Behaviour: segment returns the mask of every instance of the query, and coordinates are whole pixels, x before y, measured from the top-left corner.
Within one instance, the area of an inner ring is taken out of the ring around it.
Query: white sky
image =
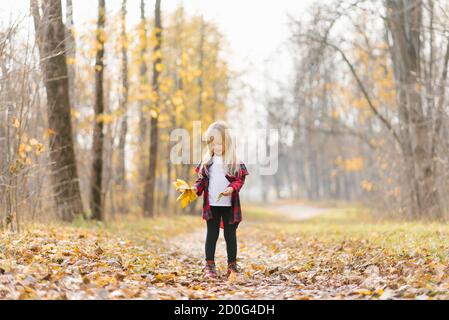
[[[162,0],[162,11],[171,12],[182,2],[188,14],[203,14],[206,19],[215,22],[230,44],[229,61],[233,69],[242,70],[263,71],[266,62],[287,38],[289,33],[286,14],[290,13],[296,16],[303,14],[308,1],[290,0],[205,0]],[[25,16],[29,11],[29,0],[4,1],[0,2],[0,21],[7,23],[9,17],[20,15]],[[80,0],[73,0],[75,24],[81,24],[87,20],[96,19],[97,12],[96,7],[96,1]],[[128,22],[133,25],[139,21],[140,11],[140,0],[128,0]],[[107,10],[117,12],[121,4],[121,0],[106,0]],[[281,60],[277,60],[274,67],[270,67],[273,73],[281,73],[287,72],[289,67],[281,64]],[[146,0],[147,6],[146,11],[148,16],[153,15],[154,0]],[[63,6],[66,0],[62,0]]]

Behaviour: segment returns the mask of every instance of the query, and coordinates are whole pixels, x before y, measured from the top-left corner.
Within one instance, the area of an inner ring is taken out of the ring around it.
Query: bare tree
[[[104,110],[104,94],[103,90],[104,60],[104,42],[105,36],[104,32],[105,22],[105,0],[98,0],[98,7],[97,37],[96,38],[98,47],[96,56],[95,71],[95,91],[94,120],[92,155],[90,207],[93,219],[98,220],[103,220],[103,200],[102,183],[103,161],[104,134],[103,130],[104,124],[103,118]]]
[[[157,161],[158,143],[158,128],[159,106],[159,83],[160,69],[162,66],[162,59],[160,54],[157,54],[153,64],[153,69],[152,90],[156,97],[156,101],[152,109],[150,124],[150,141],[149,156],[150,158],[148,170],[146,176],[144,191],[144,216],[154,216],[155,190],[155,178]],[[155,53],[160,52],[161,48],[162,40],[161,5],[161,0],[156,0],[155,7],[155,28],[154,32],[156,37],[156,41],[153,50]]]
[[[119,208],[122,212],[124,209],[124,198],[126,191],[126,157],[125,159],[126,151],[126,140],[128,128],[128,118],[127,114],[128,110],[128,92],[129,88],[128,81],[128,64],[127,41],[128,43],[126,28],[126,19],[127,9],[126,11],[127,0],[122,0],[121,17],[121,29],[122,27],[121,36],[122,46],[121,50],[122,56],[122,93],[120,105],[123,113],[120,130],[119,145],[119,158],[117,179],[121,194]]]
[[[76,105],[76,96],[75,92],[76,74],[75,68],[76,48],[76,43],[74,35],[73,5],[72,0],[66,0],[66,37],[67,51],[68,69],[69,93],[71,104],[72,110]]]
[[[148,73],[148,68],[146,59],[147,51],[147,45],[148,41],[146,24],[147,22],[145,10],[145,0],[141,0],[140,5],[140,43],[140,55],[139,83],[142,88],[146,88],[149,80]],[[146,151],[147,131],[147,126],[148,128],[146,112],[143,108],[147,106],[151,103],[146,99],[139,103],[139,141]],[[144,185],[145,183],[146,165],[145,167],[146,162],[142,161],[139,168],[140,178],[139,182]],[[143,157],[144,160],[147,157]]]
[[[434,120],[430,112],[426,113],[421,100],[420,79],[422,74],[421,69],[421,60],[422,42],[421,38],[422,22],[422,1],[387,0],[386,4],[387,8],[387,25],[392,38],[391,53],[397,86],[399,114],[402,124],[401,131],[402,145],[407,172],[410,182],[411,198],[412,202],[409,208],[411,217],[427,216],[433,218],[441,218],[442,214],[433,162],[434,160],[431,153],[432,147],[430,143]]]
[[[292,19],[295,30],[292,36],[299,54],[294,96],[304,110],[298,114],[296,139],[307,136],[302,142],[306,154],[316,143],[312,137],[319,135],[334,135],[330,139],[341,147],[335,154],[343,164],[345,140],[352,143],[357,151],[372,168],[362,170],[366,178],[361,182],[361,171],[340,175],[338,168],[330,168],[323,159],[323,154],[330,154],[331,149],[327,149],[309,162],[321,168],[320,189],[330,189],[326,184],[332,183],[339,194],[345,194],[345,198],[364,187],[378,205],[385,202],[385,209],[398,213],[407,213],[408,218],[442,218],[444,211],[441,194],[446,190],[447,166],[444,161],[447,148],[442,137],[447,125],[447,110],[444,106],[449,52],[445,14],[434,9],[442,6],[439,2],[394,0],[374,2],[360,1],[336,1],[332,4],[317,4],[312,8],[311,25]],[[348,95],[343,101],[358,102],[359,108],[346,109],[351,116],[347,118],[338,114],[334,118],[330,112],[339,106],[329,102],[341,93],[333,92],[334,87]],[[353,27],[357,35],[349,38],[335,27],[343,20],[346,28]],[[307,167],[300,176],[307,188],[308,177],[316,171]],[[370,111],[370,116],[364,116],[363,126],[354,121],[361,111]],[[365,32],[367,19],[379,32]],[[317,102],[319,106],[309,118],[308,112]],[[329,168],[333,174],[334,178],[328,179]],[[332,73],[323,72],[331,66]],[[332,81],[333,77],[340,77],[338,82]],[[398,199],[396,207],[391,204]],[[341,89],[346,80],[347,86]],[[343,182],[334,179],[341,177]],[[340,60],[343,64],[334,64]],[[323,91],[315,89],[322,87]]]
[[[31,0],[31,10],[34,21],[37,42],[41,59],[41,65],[47,96],[47,111],[50,139],[49,143],[51,151],[50,155],[52,163],[52,183],[59,216],[66,221],[71,221],[76,215],[84,213],[81,197],[74,148],[71,117],[68,76],[66,57],[64,26],[62,19],[61,0],[45,0],[40,11],[38,0]]]

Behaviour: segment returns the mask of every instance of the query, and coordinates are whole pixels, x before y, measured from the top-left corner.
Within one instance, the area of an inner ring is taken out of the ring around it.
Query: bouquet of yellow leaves
[[[181,208],[185,208],[190,203],[197,199],[197,195],[195,191],[193,189],[188,183],[181,179],[177,179],[173,184],[175,187],[177,191],[182,192],[180,196],[178,197],[176,201],[181,201]]]

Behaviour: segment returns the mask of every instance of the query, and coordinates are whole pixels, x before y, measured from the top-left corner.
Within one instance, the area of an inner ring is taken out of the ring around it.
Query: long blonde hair
[[[240,166],[240,161],[237,156],[236,151],[236,145],[234,139],[230,133],[230,129],[225,121],[218,121],[211,124],[208,128],[205,133],[206,146],[206,150],[202,158],[201,167],[209,163],[214,155],[213,148],[209,147],[215,138],[221,138],[223,145],[223,164],[225,172],[230,175],[237,176],[239,172]]]

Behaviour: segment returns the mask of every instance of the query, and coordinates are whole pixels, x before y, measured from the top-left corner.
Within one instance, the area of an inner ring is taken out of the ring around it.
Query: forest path
[[[243,271],[242,275],[235,279],[226,279],[226,243],[221,229],[216,251],[216,260],[219,279],[215,281],[204,278],[202,269],[204,265],[204,244],[206,233],[206,228],[199,228],[190,233],[186,233],[166,240],[165,245],[168,251],[165,255],[175,258],[187,275],[180,276],[182,280],[161,290],[161,288],[155,289],[154,297],[167,294],[177,299],[188,298],[213,299],[299,299],[308,297],[312,292],[305,293],[301,290],[304,286],[299,278],[295,276],[298,262],[295,258],[295,254],[288,253],[295,248],[286,251],[282,250],[282,243],[276,231],[270,234],[263,233],[269,222],[248,218],[239,225],[238,232],[238,253],[239,265]],[[287,223],[291,220],[306,220],[330,210],[301,204],[290,204],[280,206],[274,205],[264,208],[283,213],[279,220]],[[316,292],[312,295],[319,297],[322,293]]]
[[[265,207],[265,210],[270,210],[274,212],[278,212],[283,214],[287,218],[294,220],[306,220],[314,218],[323,214],[330,213],[334,208],[325,207],[321,207],[300,203],[282,203],[278,204],[270,204]]]
[[[242,276],[226,279],[226,248],[221,229],[216,254],[219,279],[213,282],[203,276],[204,258],[205,222],[198,216],[183,215],[119,222],[109,225],[95,225],[90,223],[84,226],[62,225],[30,225],[24,233],[0,233],[0,299],[237,299],[392,299],[396,298],[415,299],[448,299],[449,273],[447,257],[449,232],[447,225],[412,224],[376,222],[355,207],[327,209],[305,205],[285,207],[265,205],[258,207],[248,205],[244,210],[244,219],[237,231],[239,265],[243,271]],[[188,232],[186,226],[193,228]],[[437,242],[442,244],[435,248]]]

